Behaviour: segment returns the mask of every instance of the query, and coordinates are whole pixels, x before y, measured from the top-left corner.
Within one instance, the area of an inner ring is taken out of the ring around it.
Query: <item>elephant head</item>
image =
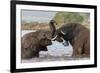
[[[65,44],[64,36],[67,35],[64,31],[63,29],[56,29],[55,24],[56,24],[58,23],[54,20],[51,20],[49,24],[51,28],[52,38],[53,42],[55,40],[59,42],[63,42],[61,43]],[[69,45],[67,41],[66,43],[68,45]]]
[[[52,44],[50,34],[51,32],[44,30],[40,30],[35,32],[31,32],[29,33],[24,35],[21,39],[21,57],[24,59],[35,57],[39,57],[39,52],[42,51],[47,51],[47,46]]]
[[[37,37],[39,41],[39,43],[41,46],[45,46],[52,45],[51,38],[52,40],[52,36],[50,31],[45,30],[42,30],[38,31],[38,33],[39,35]]]

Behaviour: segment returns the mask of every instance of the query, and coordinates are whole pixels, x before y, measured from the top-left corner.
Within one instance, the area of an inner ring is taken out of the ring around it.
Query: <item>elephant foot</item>
[[[80,54],[74,54],[73,53],[72,58],[82,58],[82,55]]]
[[[84,54],[74,54],[73,53],[72,58],[90,58],[90,55]]]
[[[84,54],[81,56],[85,58],[90,58],[90,55]]]

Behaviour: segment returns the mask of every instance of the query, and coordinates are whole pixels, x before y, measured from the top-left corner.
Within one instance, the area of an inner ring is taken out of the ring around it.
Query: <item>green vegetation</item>
[[[54,20],[59,24],[57,25],[61,25],[63,23],[71,23],[69,22],[76,23],[83,23],[84,21],[88,21],[89,17],[89,14],[88,13],[84,13],[74,12],[59,12],[55,15]]]

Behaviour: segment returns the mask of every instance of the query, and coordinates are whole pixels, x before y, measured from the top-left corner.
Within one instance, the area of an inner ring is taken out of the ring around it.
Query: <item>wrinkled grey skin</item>
[[[90,57],[90,33],[89,29],[88,29],[82,25],[77,23],[67,23],[69,24],[65,24],[58,29],[56,30],[57,29],[52,29],[56,31],[54,35],[52,36],[56,37],[55,36],[57,37],[53,40],[57,40],[59,42],[63,42],[64,39],[67,43],[69,41],[73,47],[73,55],[74,57],[81,56]]]
[[[49,31],[44,30],[40,30],[35,32],[31,32],[29,33],[24,35],[21,39],[21,58],[24,59],[28,59],[36,57],[39,57],[39,52],[42,51],[47,51],[47,47],[45,47],[52,44],[51,39],[51,32]]]

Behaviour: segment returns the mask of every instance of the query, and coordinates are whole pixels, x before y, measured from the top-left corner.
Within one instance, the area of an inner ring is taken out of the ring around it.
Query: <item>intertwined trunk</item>
[[[55,24],[57,24],[55,20],[51,20],[49,23],[50,28],[52,36],[52,38],[54,38],[56,34],[56,29]]]

